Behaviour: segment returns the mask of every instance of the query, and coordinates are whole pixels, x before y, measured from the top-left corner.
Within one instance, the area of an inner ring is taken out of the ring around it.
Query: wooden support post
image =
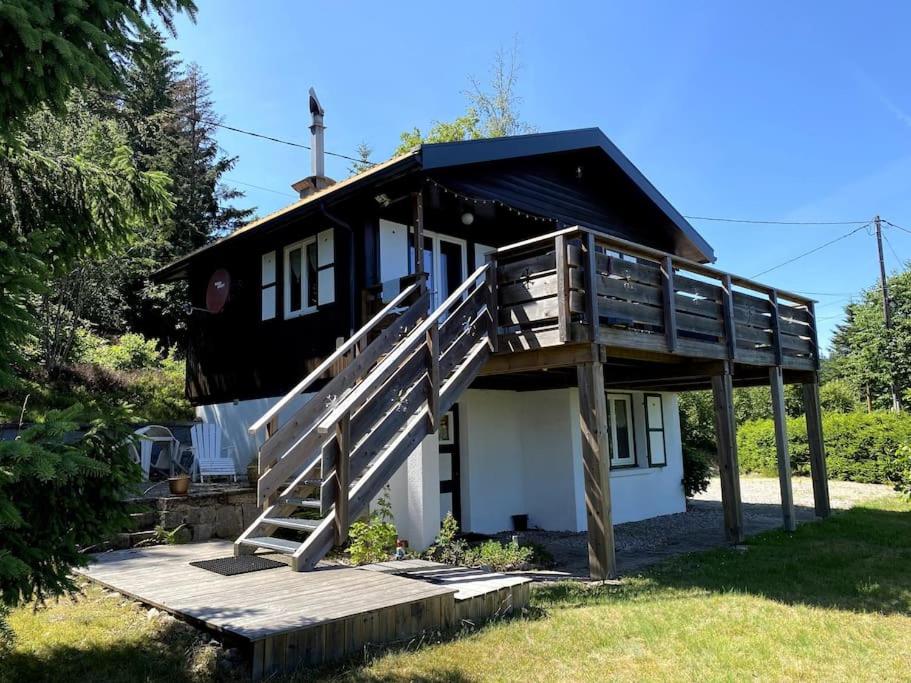
[[[425,273],[424,262],[423,234],[424,226],[423,195],[423,190],[414,193],[413,221],[414,219],[414,239],[415,273],[419,275]]]
[[[815,512],[818,517],[827,517],[831,514],[825,453],[818,383],[813,382],[802,384],[804,408],[807,426],[807,432],[810,455],[811,475],[813,487]]]
[[[581,421],[583,462],[588,535],[590,573],[591,579],[602,580],[617,577],[613,530],[611,514],[610,469],[606,399],[604,388],[603,366],[600,361],[577,365]]]
[[[664,258],[662,265],[661,272],[663,283],[662,289],[663,295],[664,321],[665,333],[668,351],[672,353],[675,352],[677,344],[677,324],[674,277],[673,262],[672,257],[669,255]]]
[[[585,291],[585,306],[587,322],[590,328],[590,340],[594,343],[598,343],[600,339],[600,321],[598,311],[597,288],[597,267],[594,236],[591,232],[587,232],[583,235],[585,251],[583,265],[584,269],[583,284]]]
[[[736,326],[734,314],[733,299],[733,285],[731,275],[725,274],[722,281],[723,289],[723,314],[724,328],[727,345],[728,358],[733,361],[736,356]]]
[[[486,255],[486,259],[488,266],[486,277],[486,281],[488,289],[488,299],[487,306],[490,319],[490,324],[489,335],[490,339],[491,353],[496,353],[498,349],[498,338],[499,334],[498,321],[499,310],[498,301],[497,261],[495,252],[491,252]]]
[[[570,309],[568,279],[567,245],[563,235],[558,235],[555,239],[555,259],[557,283],[557,299],[559,335],[560,341],[564,343],[570,341],[570,322],[571,314]]]
[[[426,344],[428,356],[428,373],[430,385],[428,392],[428,414],[430,421],[430,433],[436,432],[439,426],[440,408],[440,363],[439,330],[438,324],[434,323],[426,333]]]
[[[350,412],[341,417],[336,425],[336,437],[338,445],[338,458],[335,465],[336,495],[334,506],[334,512],[336,528],[336,545],[342,545],[347,538],[349,525],[349,470],[351,450],[350,419]]]
[[[783,374],[780,365],[769,369],[771,396],[775,429],[775,434],[783,520],[783,526],[786,531],[795,531],[796,523],[791,477],[791,467],[788,448],[787,417],[785,406]]]
[[[726,538],[733,543],[740,543],[744,540],[743,519],[736,440],[736,427],[733,402],[733,388],[731,372],[729,366],[723,374],[711,378],[713,392],[716,435]]]

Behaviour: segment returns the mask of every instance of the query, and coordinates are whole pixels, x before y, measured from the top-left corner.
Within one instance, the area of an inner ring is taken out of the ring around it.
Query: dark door
[[[440,481],[440,506],[441,520],[450,511],[461,528],[460,471],[460,462],[458,418],[458,405],[453,405],[450,411],[441,416],[439,435]]]

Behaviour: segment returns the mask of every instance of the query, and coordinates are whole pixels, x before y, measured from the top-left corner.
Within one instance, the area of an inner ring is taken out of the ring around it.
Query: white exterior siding
[[[196,418],[207,423],[215,423],[221,427],[223,436],[223,445],[236,447],[235,457],[239,472],[243,472],[249,462],[257,456],[259,447],[264,442],[264,434],[250,435],[247,429],[281,398],[280,397],[267,398],[206,405],[195,407]],[[304,394],[295,399],[279,412],[278,426],[282,426],[313,394]]]

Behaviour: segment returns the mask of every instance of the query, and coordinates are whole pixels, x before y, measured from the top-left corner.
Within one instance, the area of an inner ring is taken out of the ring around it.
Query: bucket
[[[528,527],[528,514],[520,514],[518,515],[514,515],[511,517],[514,531],[527,531]]]
[[[168,479],[170,493],[173,495],[187,495],[189,491],[190,481],[190,477],[186,475],[178,475]]]

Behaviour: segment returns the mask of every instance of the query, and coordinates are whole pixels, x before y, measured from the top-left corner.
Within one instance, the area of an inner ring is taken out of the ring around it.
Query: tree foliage
[[[88,558],[79,551],[123,528],[127,521],[124,496],[140,478],[139,466],[125,457],[125,448],[131,433],[131,414],[123,407],[91,421],[81,438],[75,441],[71,437],[83,412],[83,406],[76,404],[63,411],[52,411],[39,423],[23,431],[15,441],[0,441],[0,603],[10,606],[75,590],[70,568],[85,564]]]
[[[100,259],[131,243],[138,225],[162,219],[173,207],[168,190],[169,179],[163,172],[138,170],[124,136],[115,124],[92,113],[79,97],[71,101],[65,114],[58,117],[45,108],[33,115],[13,140],[0,148],[0,279],[0,389],[14,382],[14,370],[26,364],[25,350],[41,340],[41,308],[52,304],[55,297],[71,297],[72,292],[55,289],[54,283],[77,270],[85,260]]]
[[[520,113],[521,98],[518,93],[518,80],[521,68],[517,43],[508,51],[501,48],[496,54],[491,68],[490,79],[486,85],[474,76],[469,77],[471,88],[464,93],[467,100],[467,111],[451,121],[435,121],[425,133],[418,126],[402,133],[395,155],[405,153],[422,143],[437,143],[497,137],[533,132],[534,128],[522,120]]]
[[[892,304],[892,331],[886,331],[882,307],[882,291],[878,286],[862,291],[858,302],[846,306],[846,321],[838,327],[833,339],[832,352],[826,371],[828,376],[841,380],[853,389],[856,400],[866,402],[868,398],[874,409],[886,409],[891,407],[890,382],[893,375],[900,395],[908,393],[911,388],[911,270],[906,270],[887,278]]]
[[[3,65],[0,71],[0,134],[16,130],[30,113],[43,106],[55,112],[63,111],[72,88],[86,84],[104,88],[116,85],[122,76],[124,64],[143,50],[149,25],[146,17],[154,16],[172,32],[174,16],[183,11],[195,18],[196,6],[191,0],[29,0],[4,0],[0,5],[0,53]]]
[[[215,125],[219,122],[205,75],[195,63],[184,67],[173,51],[167,49],[162,35],[153,31],[147,38],[147,48],[126,70],[123,87],[108,104],[107,114],[119,122],[126,133],[138,169],[164,171],[172,180],[173,211],[165,218],[146,224],[129,250],[96,264],[88,320],[98,332],[114,336],[133,331],[157,339],[163,348],[183,344],[186,317],[184,307],[188,300],[185,283],[154,284],[149,277],[157,268],[229,232],[248,219],[253,211],[233,205],[243,194],[222,184],[222,176],[234,167],[237,158],[224,155],[215,138]]]

